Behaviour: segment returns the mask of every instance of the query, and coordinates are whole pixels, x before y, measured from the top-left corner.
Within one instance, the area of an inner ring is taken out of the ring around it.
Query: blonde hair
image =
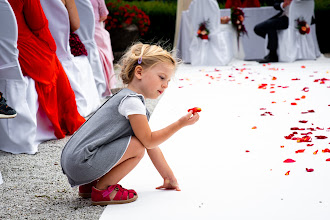
[[[164,62],[173,65],[176,69],[178,62],[171,54],[171,53],[164,49],[160,46],[156,45],[144,44],[139,42],[132,45],[126,52],[120,60],[119,63],[121,67],[121,71],[119,75],[122,80],[124,84],[129,84],[133,80],[135,68],[136,66],[141,65],[142,67],[147,69],[159,63]]]

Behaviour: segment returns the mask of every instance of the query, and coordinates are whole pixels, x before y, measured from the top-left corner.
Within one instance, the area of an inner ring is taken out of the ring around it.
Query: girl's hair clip
[[[142,55],[138,60],[138,64],[141,64],[142,62]]]

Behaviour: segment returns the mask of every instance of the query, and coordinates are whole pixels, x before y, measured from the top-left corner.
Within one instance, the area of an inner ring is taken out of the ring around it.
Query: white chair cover
[[[311,22],[314,11],[314,0],[293,0],[290,5],[289,12],[289,24],[288,29],[278,31],[278,51],[279,61],[286,62],[292,62],[296,60],[309,59],[316,59],[320,55],[318,45],[314,41],[313,37],[313,33],[302,35],[296,27],[296,19],[302,18],[311,26]],[[311,32],[314,31],[312,27]]]
[[[79,15],[80,19],[80,28],[76,32],[87,50],[88,54],[88,58],[93,71],[95,81],[100,97],[105,97],[111,95],[106,88],[106,83],[98,50],[97,45],[94,38],[95,28],[95,19],[92,5],[90,0],[75,0]]]
[[[218,4],[216,0],[193,0],[189,7],[188,13],[191,24],[191,29],[193,33],[192,41],[189,48],[190,52],[191,60],[191,65],[226,65],[232,60],[233,56],[233,38],[231,32],[225,31],[221,31],[220,26],[220,10]],[[203,40],[197,37],[197,32],[201,23],[207,21],[208,21],[208,28],[210,32],[208,40]]]
[[[6,100],[8,105],[15,109],[17,113],[16,117],[12,119],[0,119],[0,150],[17,154],[22,153],[35,154],[38,150],[38,144],[35,140],[37,135],[37,124],[38,96],[35,87],[34,80],[27,76],[23,76],[18,60],[18,53],[17,44],[18,32],[16,18],[14,13],[9,3],[5,0],[0,0],[0,31],[0,57],[0,90],[3,94]]]
[[[93,72],[87,57],[83,55],[75,57],[71,54],[69,43],[70,27],[68,12],[61,0],[40,0],[45,14],[49,22],[49,28],[56,43],[57,47],[56,53],[67,75],[75,95],[78,111],[84,118],[96,110],[100,105],[100,98],[94,80]]]

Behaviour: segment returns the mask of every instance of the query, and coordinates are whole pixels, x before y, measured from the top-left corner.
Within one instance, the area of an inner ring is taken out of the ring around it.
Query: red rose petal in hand
[[[297,162],[295,160],[291,159],[287,159],[282,162],[287,163],[292,163]]]
[[[315,170],[311,168],[306,168],[306,171],[309,172],[313,172]]]
[[[193,114],[197,112],[201,112],[201,108],[197,107],[195,107],[187,110],[189,111],[187,112],[192,111]]]

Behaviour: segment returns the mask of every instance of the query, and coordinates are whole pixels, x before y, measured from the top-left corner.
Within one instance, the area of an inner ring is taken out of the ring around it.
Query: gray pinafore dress
[[[114,95],[101,106],[78,130],[69,140],[63,149],[61,156],[61,163],[62,169],[72,187],[89,183],[103,176],[110,171],[115,164],[122,158],[130,142],[131,136],[135,135],[128,120],[118,112],[118,105],[129,96],[138,96],[145,106],[144,97],[126,88]],[[146,109],[148,121],[150,117],[150,113]]]

